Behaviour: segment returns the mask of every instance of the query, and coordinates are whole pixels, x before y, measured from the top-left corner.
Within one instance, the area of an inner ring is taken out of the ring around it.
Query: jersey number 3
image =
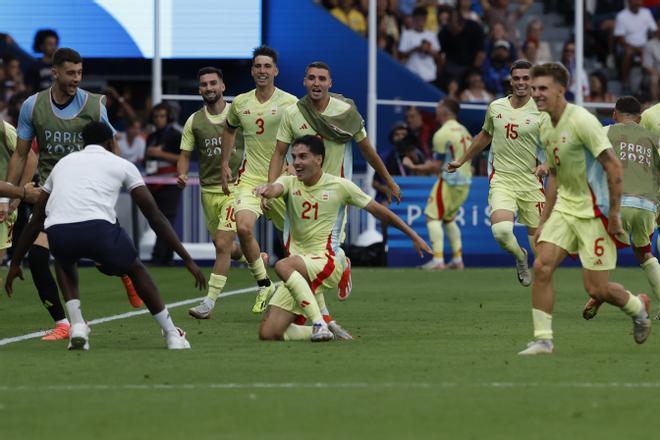
[[[264,119],[260,118],[258,118],[255,122],[258,127],[258,131],[256,131],[256,135],[262,135],[265,131],[264,125],[265,123]]]

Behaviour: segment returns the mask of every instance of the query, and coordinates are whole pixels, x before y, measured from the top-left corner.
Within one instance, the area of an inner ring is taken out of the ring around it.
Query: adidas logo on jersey
[[[303,300],[300,305],[301,305],[301,308],[304,308],[310,304],[308,301]]]
[[[249,109],[248,109],[244,111],[243,114],[244,115],[250,115],[251,113]]]
[[[496,117],[496,119],[502,119],[502,116],[500,112]]]
[[[305,123],[304,123],[298,128],[301,130],[305,130],[309,128],[307,124]]]
[[[293,195],[296,196],[300,196],[302,195],[300,190],[298,190],[294,192]]]
[[[593,264],[598,265],[602,265],[603,263],[601,259],[600,258]]]

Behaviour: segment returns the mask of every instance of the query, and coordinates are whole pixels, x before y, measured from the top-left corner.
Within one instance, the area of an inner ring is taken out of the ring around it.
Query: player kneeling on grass
[[[22,278],[21,261],[44,225],[55,260],[59,286],[65,299],[71,325],[68,348],[88,350],[90,329],[82,316],[79,295],[77,261],[84,258],[92,260],[99,264],[103,272],[118,275],[128,274],[139,295],[160,326],[168,349],[185,349],[191,347],[183,331],[175,326],[153,280],[140,260],[133,244],[117,221],[114,208],[121,188],[125,186],[153,229],[175,250],[195,279],[196,286],[201,289],[206,287],[205,277],[182,245],[169,223],[156,205],[139,172],[133,164],[111,153],[113,133],[108,126],[100,122],[90,122],[83,130],[82,135],[85,147],[82,151],[69,154],[58,162],[47,180],[35,206],[32,218],[24,230],[15,249],[5,286],[9,296],[13,295],[13,282],[16,277]]]
[[[340,212],[347,204],[363,208],[379,219],[398,228],[411,238],[416,249],[421,256],[423,252],[431,253],[431,249],[418,235],[390,210],[374,201],[351,181],[322,172],[322,167],[325,156],[325,148],[322,140],[315,136],[307,135],[293,141],[292,153],[295,176],[281,176],[274,183],[258,186],[254,192],[263,198],[262,205],[267,208],[267,200],[283,196],[286,205],[284,233],[289,256],[276,262],[275,270],[284,283],[280,285],[271,299],[259,330],[259,338],[263,340],[298,340],[327,341],[333,339],[333,333],[322,317],[315,295],[322,290],[336,288],[347,263],[343,253],[338,252],[336,236],[341,233]],[[314,324],[310,327],[296,325],[297,315],[302,315]]]

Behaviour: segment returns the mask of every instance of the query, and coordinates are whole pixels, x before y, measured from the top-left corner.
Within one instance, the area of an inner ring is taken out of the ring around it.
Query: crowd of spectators
[[[573,74],[575,70],[575,47],[572,34],[574,1],[558,0],[542,2],[544,12],[552,12],[564,18],[564,26],[569,30],[563,41],[547,41],[544,37],[544,22],[541,17],[527,16],[534,0],[377,0],[377,45],[426,82],[434,84],[452,97],[468,102],[487,101],[508,94],[508,68],[515,59],[523,58],[535,64],[561,60]],[[617,91],[638,96],[644,102],[657,101],[660,96],[660,35],[656,21],[660,11],[660,0],[585,0],[585,53],[587,70],[581,80],[584,96],[591,101],[602,95],[609,103],[611,96],[607,94],[608,82],[617,81]],[[332,15],[363,36],[367,35],[368,0],[319,0]],[[590,85],[600,80],[598,91],[591,94]],[[574,79],[568,98],[576,94]],[[477,71],[481,76],[481,82],[476,77]]]

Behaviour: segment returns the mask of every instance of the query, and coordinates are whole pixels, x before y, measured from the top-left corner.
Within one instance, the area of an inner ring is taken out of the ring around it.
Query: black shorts
[[[74,265],[81,259],[90,259],[102,266],[104,273],[115,275],[123,275],[127,273],[139,255],[133,243],[117,221],[114,225],[104,220],[91,220],[82,222],[49,226],[46,231],[51,252],[56,261],[64,268]]]

